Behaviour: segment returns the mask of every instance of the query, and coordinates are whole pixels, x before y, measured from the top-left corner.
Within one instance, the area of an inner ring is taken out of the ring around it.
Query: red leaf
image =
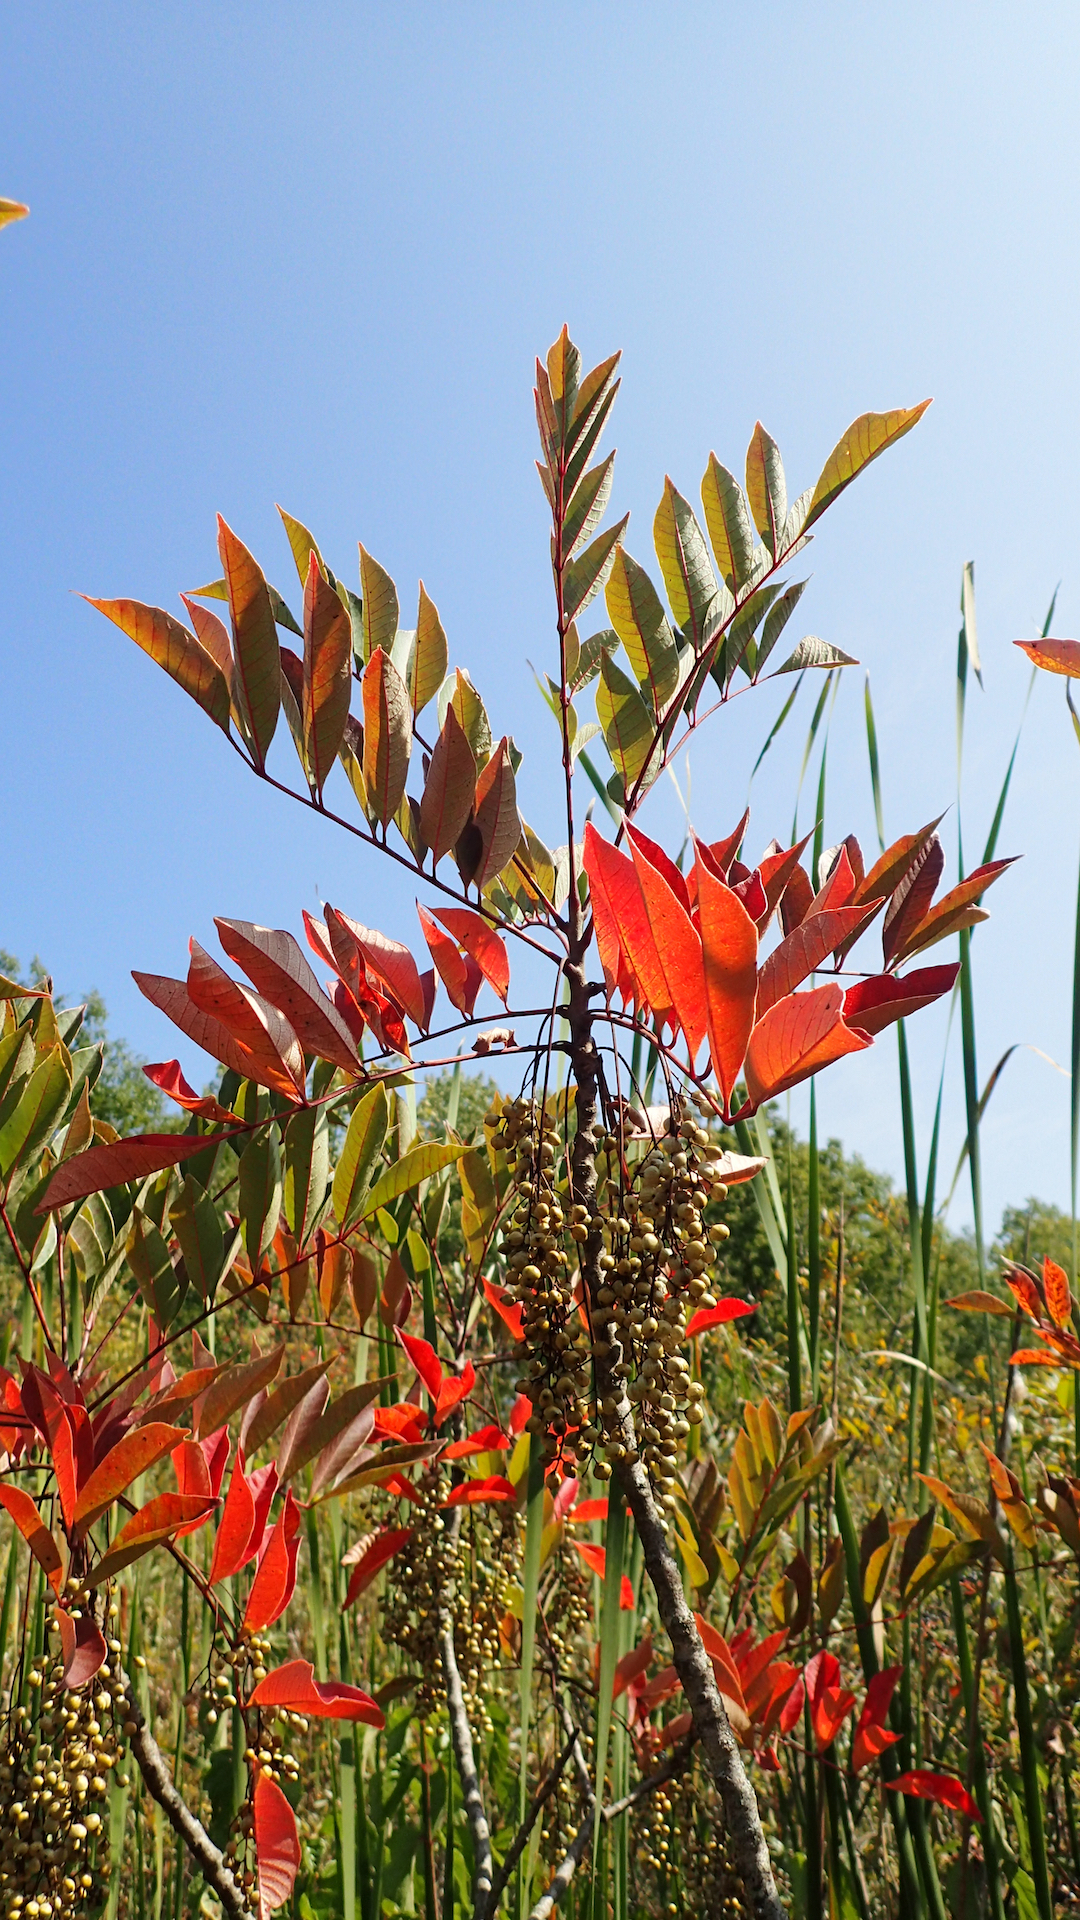
[[[707,1002],[708,1030],[712,1066],[725,1103],[728,1107],[753,1029],[756,992],[757,929],[748,912],[732,891],[699,859],[696,863],[699,912]]]
[[[232,1123],[236,1117],[213,1097],[198,1095],[186,1080],[176,1059],[164,1062],[144,1065],[142,1070],[150,1081],[185,1110],[215,1121]]]
[[[453,1443],[445,1449],[442,1457],[446,1460],[456,1460],[487,1452],[508,1450],[510,1445],[509,1437],[497,1425],[488,1425],[478,1430],[468,1437]]]
[[[770,1007],[802,984],[864,919],[864,908],[844,908],[809,914],[802,924],[785,937],[764,962],[758,977],[756,1018],[760,1020]]]
[[[844,996],[844,1019],[847,1024],[873,1036],[895,1020],[906,1018],[951,990],[960,971],[960,962],[943,966],[916,970],[901,978],[888,974],[871,977],[849,988]]]
[[[934,833],[913,850],[910,860],[894,889],[884,918],[882,932],[883,955],[886,965],[903,957],[904,947],[928,913],[933,895],[944,868],[944,852],[938,835]]]
[[[896,1684],[902,1672],[902,1666],[895,1666],[884,1670],[873,1676],[868,1685],[865,1701],[857,1724],[853,1746],[852,1769],[856,1772],[898,1741],[900,1736],[887,1730],[884,1723]]]
[[[714,843],[710,843],[702,849],[717,877],[726,880],[727,873],[741,846],[750,817],[750,812],[748,807],[736,828],[729,836]]]
[[[239,1571],[250,1556],[256,1516],[254,1494],[244,1472],[243,1457],[240,1453],[234,1466],[220,1524],[217,1531],[209,1577],[211,1586]]]
[[[479,914],[468,908],[434,909],[435,916],[457,942],[476,962],[485,978],[505,1005],[507,1000],[510,973],[508,956],[505,944],[488,922]]]
[[[176,1534],[187,1522],[197,1520],[213,1509],[213,1501],[167,1493],[153,1498],[137,1511],[114,1538],[106,1552],[92,1569],[90,1577],[95,1585],[101,1585],[152,1547]]]
[[[374,1579],[380,1570],[412,1537],[413,1528],[383,1530],[375,1536],[360,1559],[353,1566],[344,1604],[346,1609],[352,1606]]]
[[[516,1492],[513,1486],[502,1476],[492,1476],[480,1481],[467,1481],[456,1487],[442,1504],[445,1508],[516,1500]]]
[[[1025,653],[1035,666],[1053,673],[1080,678],[1080,642],[1070,639],[1045,638],[1032,641],[1017,640],[1013,643]]]
[[[458,1012],[468,1013],[468,972],[455,942],[437,926],[425,909],[417,902],[417,910],[423,933],[436,969],[452,1004]]]
[[[169,1134],[146,1134],[88,1148],[60,1166],[51,1179],[44,1198],[34,1210],[39,1215],[81,1200],[94,1193],[135,1180],[141,1180],[154,1173],[179,1164],[218,1141],[232,1138],[245,1129],[233,1129],[231,1133],[197,1136]]]
[[[695,1613],[695,1619],[705,1650],[711,1659],[719,1688],[742,1712],[746,1711],[742,1680],[727,1642],[724,1637],[699,1614]]]
[[[132,976],[141,993],[197,1045],[243,1078],[254,1077],[252,1057],[219,1020],[201,1010],[193,1001],[184,982],[170,977],[133,971]]]
[[[1045,1255],[1043,1266],[1043,1289],[1048,1310],[1055,1325],[1060,1331],[1066,1329],[1071,1323],[1072,1303],[1068,1278],[1063,1269],[1049,1257]]]
[[[602,923],[606,925],[610,951],[606,957],[601,944],[601,956],[606,976],[611,976],[613,958],[615,983],[621,985],[618,957],[611,953],[610,941],[614,937],[631,973],[633,998],[648,1005],[661,1021],[670,1018],[668,990],[633,861],[602,838],[589,822],[585,831],[583,859],[591,886],[603,900],[602,920],[594,917],[599,945]]]
[[[437,1402],[443,1385],[443,1370],[432,1347],[426,1340],[403,1333],[400,1328],[396,1331],[398,1339],[431,1398]]]
[[[296,1584],[300,1523],[300,1513],[290,1489],[286,1493],[283,1509],[263,1553],[250,1593],[242,1625],[251,1632],[260,1632],[279,1618],[289,1604]]]
[[[519,1303],[511,1303],[507,1298],[503,1289],[485,1277],[483,1284],[484,1293],[489,1303],[500,1317],[516,1340],[523,1340],[523,1306]]]
[[[420,1408],[410,1402],[403,1402],[386,1408],[376,1407],[372,1413],[372,1431],[379,1436],[411,1442],[419,1442],[422,1438],[426,1417]]]
[[[889,1789],[919,1798],[934,1801],[948,1806],[970,1818],[981,1821],[981,1816],[972,1798],[957,1777],[924,1770],[911,1770],[885,1783]]]
[[[605,1577],[606,1565],[606,1550],[602,1547],[585,1542],[572,1541],[571,1543],[590,1568],[602,1581]],[[628,1576],[623,1574],[620,1597],[620,1610],[633,1611],[635,1603],[632,1585]]]
[[[256,1776],[253,1799],[254,1829],[259,1898],[259,1920],[290,1899],[301,1862],[301,1852],[294,1814],[284,1793],[274,1780],[260,1771]]]
[[[512,1409],[509,1422],[509,1432],[516,1437],[523,1431],[526,1423],[532,1412],[532,1403],[528,1395],[522,1393],[517,1396]]]
[[[803,1675],[810,1704],[812,1723],[819,1753],[824,1752],[832,1743],[855,1703],[855,1695],[840,1687],[840,1667],[837,1658],[826,1650],[815,1655],[806,1664]]]
[[[303,611],[304,643],[303,677],[300,703],[307,762],[316,792],[320,794],[338,753],[349,714],[352,672],[351,622],[348,613],[325,577],[313,551],[309,556]]]
[[[743,1301],[736,1298],[729,1298],[719,1302],[712,1309],[700,1309],[692,1317],[687,1327],[685,1338],[693,1337],[713,1327],[756,1312],[756,1304]]]
[[[434,1424],[436,1431],[440,1428],[452,1410],[462,1402],[471,1392],[476,1380],[475,1370],[471,1362],[467,1362],[462,1374],[459,1378],[448,1377],[444,1379],[437,1396],[435,1409]]]
[[[63,1577],[63,1563],[58,1545],[44,1522],[36,1504],[29,1494],[16,1485],[0,1483],[0,1505],[6,1509],[44,1572],[55,1593],[60,1594]]]
[[[521,825],[516,803],[516,787],[508,740],[505,735],[495,747],[488,762],[480,771],[477,779],[474,802],[474,822],[482,837],[483,851],[475,877],[477,886],[482,890],[503,871],[513,856],[521,838]]]
[[[1034,1280],[1023,1267],[1010,1263],[1004,1269],[1004,1277],[1009,1288],[1017,1302],[1033,1320],[1040,1321],[1043,1316],[1043,1304]]]
[[[609,1502],[606,1497],[576,1501],[572,1512],[566,1520],[569,1525],[587,1524],[607,1518]]]
[[[472,813],[476,781],[476,760],[456,711],[451,703],[433,751],[425,782],[420,811],[420,830],[425,844],[432,849],[436,865],[456,844]]]
[[[829,876],[813,899],[807,911],[807,917],[816,916],[828,911],[846,908],[856,892],[856,880],[851,864],[846,844],[842,844]]]
[[[256,1687],[247,1704],[265,1710],[275,1708],[285,1709],[318,1718],[362,1722],[381,1728],[385,1725],[385,1717],[375,1701],[365,1691],[338,1680],[316,1683],[311,1663],[298,1659],[286,1663],[270,1672]]]
[[[681,906],[689,915],[692,905],[687,877],[682,872],[662,847],[643,833],[636,826],[628,829],[632,842],[640,851],[648,862],[665,880]]]
[[[641,1000],[640,990],[632,975],[620,938],[618,920],[614,904],[609,894],[604,855],[598,850],[607,846],[590,822],[586,822],[583,855],[585,870],[588,876],[595,937],[605,978],[608,1000],[618,990],[624,1002]]]
[[[638,1646],[627,1653],[617,1663],[613,1679],[612,1699],[616,1700],[638,1679],[644,1675],[653,1658],[652,1634],[649,1628]]]
[[[705,1036],[707,1015],[701,939],[686,907],[665,876],[652,865],[633,826],[626,825],[636,874],[665,984],[665,995],[686,1040],[691,1066]]]
[[[186,989],[195,1006],[221,1024],[250,1058],[249,1075],[270,1089],[284,1093],[293,1103],[302,1098],[304,1087],[304,1063],[299,1041],[291,1023],[263,996],[230,977],[193,937],[189,942],[190,958]]]
[[[354,1073],[357,1069],[357,1052],[346,1024],[321,987],[294,937],[286,930],[273,930],[239,920],[214,918],[223,949],[245,971],[258,993],[286,1019],[306,1051]]]
[[[57,1615],[64,1665],[62,1679],[65,1686],[72,1690],[78,1690],[87,1685],[102,1668],[108,1656],[106,1641],[96,1622],[85,1613],[76,1621],[65,1609],[60,1609]]]
[[[396,941],[376,930],[361,925],[339,910],[330,909],[339,927],[343,926],[351,936],[368,973],[375,975],[391,999],[419,1028],[424,1026],[424,995],[419,973],[411,952],[403,943]]]
[[[802,1714],[805,1698],[805,1685],[801,1674],[795,1682],[786,1698],[780,1713],[778,1722],[781,1732],[786,1735],[796,1726]]]
[[[111,1450],[91,1474],[79,1493],[72,1517],[80,1537],[85,1535],[96,1519],[101,1516],[140,1474],[145,1472],[166,1453],[172,1451],[186,1436],[181,1428],[153,1421],[125,1435]]]
[[[752,1030],[745,1065],[746,1085],[754,1108],[846,1054],[871,1046],[869,1036],[847,1027],[842,1017],[843,991],[837,983],[807,992],[792,995],[777,1003]]]
[[[767,853],[756,868],[766,899],[767,911],[765,916],[759,923],[759,934],[763,933],[786,889],[790,878],[810,838],[809,834],[789,849]]]
[[[562,1522],[574,1507],[580,1491],[580,1483],[574,1476],[567,1476],[554,1494],[552,1519],[556,1523]]]

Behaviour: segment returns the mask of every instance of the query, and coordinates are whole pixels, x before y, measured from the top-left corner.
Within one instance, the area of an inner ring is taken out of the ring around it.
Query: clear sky
[[[1010,641],[1036,631],[1059,579],[1059,635],[1080,624],[1076,507],[1080,18],[1070,6],[769,4],[323,4],[52,4],[5,10],[0,68],[0,193],[30,202],[32,218],[0,235],[0,444],[3,874],[0,946],[43,957],[67,992],[100,988],[115,1026],[152,1059],[176,1052],[172,1029],[137,996],[128,969],[183,973],[189,933],[210,943],[215,912],[291,927],[321,898],[412,940],[411,889],[321,823],[259,788],[193,705],[72,591],[163,602],[217,573],[213,516],[219,509],[297,600],[276,499],[310,525],[334,568],[352,580],[359,538],[395,576],[407,612],[421,574],[494,717],[524,747],[523,810],[551,843],[561,838],[549,754],[555,739],[528,664],[551,662],[552,616],[544,505],[532,465],[531,362],[566,319],[589,361],[624,348],[614,506],[632,511],[629,548],[645,562],[665,471],[693,499],[710,449],[737,471],[759,415],[783,448],[792,495],[810,482],[853,415],[936,396],[924,423],[835,506],[805,559],[813,578],[795,620],[856,656],[872,676],[890,837],[955,802],[954,670],[961,566],[974,560],[985,690],[970,693],[963,814],[969,863],[982,844],[1023,706],[1029,671]],[[1014,1041],[1067,1065],[1080,762],[1058,681],[1040,678],[1028,714],[1000,850],[1025,858],[995,889],[975,950],[981,1077]],[[1032,1193],[1068,1203],[1068,1082],[1026,1050],[1011,1059],[986,1116],[987,1216]],[[892,1034],[820,1082],[822,1126],[878,1166],[900,1167]],[[778,700],[768,691],[723,717],[694,762],[692,817],[709,838],[731,829]],[[854,830],[874,846],[858,668],[848,673],[832,718],[826,839]],[[755,785],[751,849],[788,829],[810,706],[807,692]],[[912,1031],[924,1145],[941,1059],[944,1017],[929,1014]],[[680,804],[666,783],[643,823],[678,844]],[[950,1171],[964,1133],[954,1050],[943,1158]],[[955,811],[942,826],[955,878]]]

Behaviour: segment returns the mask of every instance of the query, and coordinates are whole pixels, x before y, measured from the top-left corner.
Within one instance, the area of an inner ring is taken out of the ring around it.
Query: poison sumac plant
[[[565,791],[564,844],[551,851],[518,812],[519,750],[499,740],[422,584],[414,629],[402,629],[394,581],[361,545],[358,594],[343,583],[300,522],[282,515],[304,598],[298,619],[226,522],[218,520],[222,579],[183,597],[190,623],[128,599],[92,601],[188,691],[258,777],[416,875],[421,951],[332,907],[305,922],[306,942],[235,918],[215,923],[235,976],[193,940],[185,978],[134,975],[144,995],[225,1070],[216,1095],[194,1093],[174,1059],[146,1070],[187,1116],[185,1132],[120,1140],[96,1122],[49,996],[6,987],[0,1057],[0,1212],[37,1322],[19,1377],[4,1376],[5,1503],[49,1587],[58,1651],[37,1658],[51,1707],[102,1684],[147,1785],[227,1912],[268,1911],[290,1899],[303,1858],[293,1806],[303,1769],[272,1728],[322,1718],[379,1726],[390,1700],[409,1691],[420,1728],[448,1724],[470,1830],[474,1912],[495,1913],[554,1782],[576,1755],[583,1823],[564,1839],[538,1913],[551,1911],[600,1827],[686,1771],[699,1748],[723,1813],[713,1856],[749,1913],[782,1912],[744,1752],[775,1769],[778,1743],[802,1728],[824,1754],[858,1703],[831,1651],[786,1659],[810,1619],[810,1566],[793,1562],[776,1601],[777,1629],[760,1640],[738,1615],[793,1509],[838,1451],[821,1412],[749,1407],[728,1484],[742,1544],[714,1533],[724,1493],[700,1442],[704,1395],[694,1343],[753,1308],[722,1293],[723,1199],[765,1161],[724,1148],[717,1133],[952,989],[955,964],[898,970],[940,939],[985,917],[978,900],[1006,862],[990,862],[934,903],[943,858],[933,824],[894,843],[868,869],[853,836],[805,866],[806,840],[746,857],[747,815],[722,837],[697,834],[685,868],[637,824],[656,779],[702,724],[756,684],[850,662],[814,636],[774,662],[806,583],[783,577],[821,516],[866,465],[917,423],[924,406],[858,419],[792,506],[776,444],[756,426],[742,486],[711,456],[701,487],[706,531],[669,480],[653,528],[666,599],[625,545],[626,517],[604,530],[615,455],[592,460],[618,390],[617,354],[587,374],[565,330],[536,371],[541,481],[550,509],[557,659],[547,683]],[[207,1695],[234,1716],[232,1757],[246,1780],[222,1851],[171,1778],[107,1627],[123,1572],[152,1547],[171,1555],[211,1624]],[[401,1668],[379,1698],[294,1656],[271,1665],[303,1545],[324,1502],[343,1502],[356,1532],[337,1591],[344,1618],[384,1581],[374,1621]],[[415,1140],[408,1094],[417,1071],[495,1052],[522,1067],[519,1093],[495,1099],[480,1139]],[[496,1862],[489,1808],[506,1761],[477,1749],[476,1722],[495,1739],[485,1677],[503,1657],[521,1669],[521,1779],[517,1838]],[[14,1857],[13,1889],[48,1860],[57,1911],[92,1898],[48,1839],[63,1826],[100,1884],[103,1845],[42,1777],[26,1802],[43,1845]],[[613,1704],[625,1694],[640,1781],[614,1809],[604,1796]],[[895,1674],[869,1677],[856,1731],[855,1772],[889,1749],[884,1719]],[[9,1715],[5,1764],[21,1784],[49,1721],[18,1688]],[[567,1742],[556,1772],[530,1801],[528,1733],[532,1713],[553,1713]],[[547,961],[553,980],[543,1008],[511,1006],[513,945]],[[618,1659],[620,1611],[656,1616],[672,1661],[650,1677],[653,1629]],[[703,1605],[722,1569],[732,1599],[723,1632],[687,1604],[680,1561]],[[293,788],[270,765],[282,712],[304,776]],[[847,956],[880,921],[882,964],[852,984]],[[844,1591],[838,1543],[819,1576],[824,1631]],[[589,1646],[583,1567],[602,1581],[598,1666]],[[580,826],[578,769],[599,793],[611,827]],[[595,1711],[593,1796],[580,1736],[582,1711]],[[360,1864],[364,1915],[374,1915],[382,1879]],[[331,1384],[341,1341],[355,1354],[352,1384]],[[580,625],[601,592],[611,625],[586,635]],[[340,766],[353,793],[350,813],[327,798]],[[460,1209],[458,1252],[444,1258],[449,1203]],[[437,1893],[429,1823],[425,1875],[431,1912]],[[245,1354],[235,1334],[246,1315],[261,1336]],[[586,750],[597,739],[612,763],[605,782]]]

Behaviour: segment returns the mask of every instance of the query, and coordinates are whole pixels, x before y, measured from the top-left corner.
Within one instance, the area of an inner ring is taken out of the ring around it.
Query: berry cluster
[[[420,1718],[428,1715],[446,1698],[440,1643],[440,1615],[444,1608],[454,1614],[462,1563],[459,1548],[440,1507],[449,1490],[436,1465],[417,1484],[418,1499],[411,1512],[412,1536],[394,1560],[394,1580],[388,1587],[381,1624],[384,1639],[399,1647],[418,1677],[414,1710]]]
[[[93,1914],[105,1903],[109,1880],[108,1823],[104,1810],[111,1776],[121,1761],[127,1685],[120,1661],[121,1642],[113,1637],[106,1666],[81,1692],[66,1689],[57,1649],[39,1654],[26,1674],[29,1703],[14,1710],[0,1752],[0,1912],[6,1920],[55,1920],[55,1916]],[[107,1610],[110,1621],[119,1615],[115,1603]],[[52,1614],[50,1631],[57,1634],[57,1613]],[[128,1785],[127,1773],[117,1773],[119,1785]]]

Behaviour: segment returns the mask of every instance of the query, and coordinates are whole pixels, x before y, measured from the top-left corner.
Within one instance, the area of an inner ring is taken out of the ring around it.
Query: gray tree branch
[[[126,1725],[132,1753],[148,1792],[163,1811],[170,1824],[201,1872],[207,1887],[220,1901],[227,1920],[251,1920],[251,1908],[225,1857],[212,1840],[176,1788],[166,1761],[147,1723],[129,1682],[127,1688]]]
[[[486,1920],[491,1898],[493,1871],[490,1829],[486,1817],[475,1759],[472,1738],[456,1656],[452,1618],[443,1615],[440,1620],[440,1649],[446,1686],[451,1737],[473,1841],[474,1863],[474,1920]]]

